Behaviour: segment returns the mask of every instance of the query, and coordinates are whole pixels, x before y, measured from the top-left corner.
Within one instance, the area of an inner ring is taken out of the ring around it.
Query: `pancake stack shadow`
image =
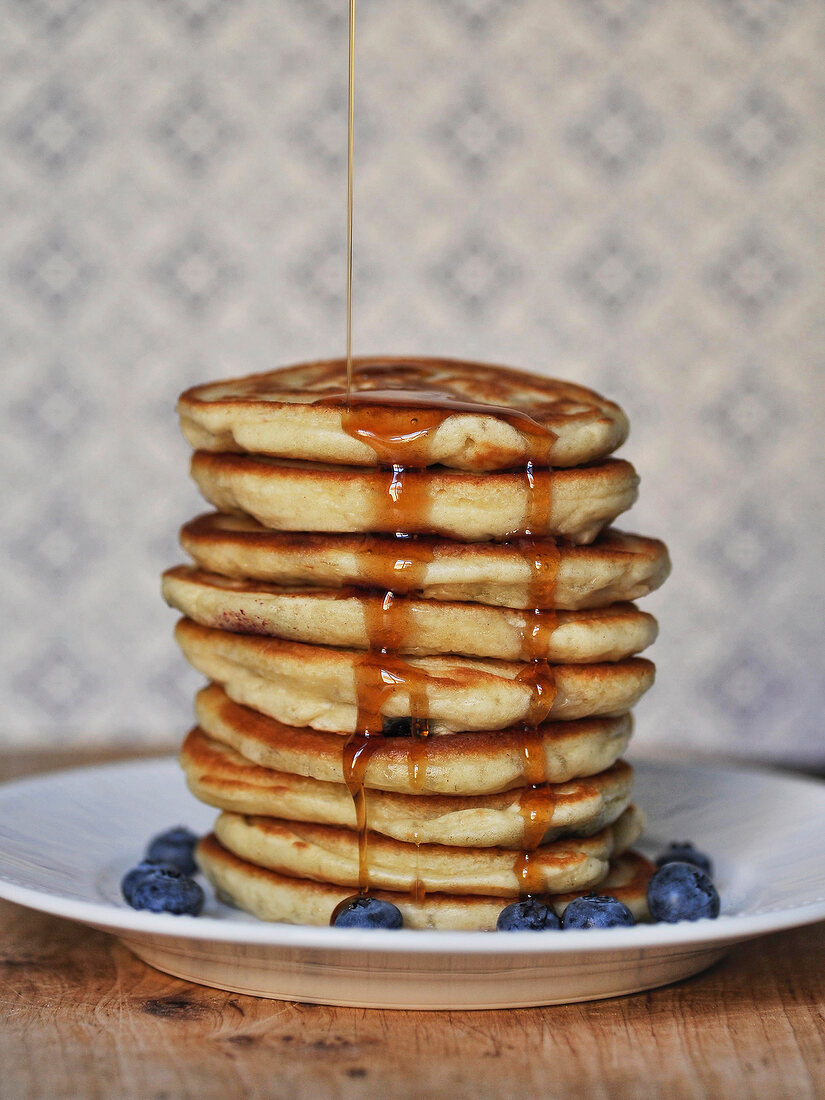
[[[183,614],[175,634],[187,659],[210,682],[196,697],[197,726],[187,735],[180,758],[193,794],[222,812],[196,856],[221,897],[266,920],[326,925],[348,900],[364,892],[394,902],[408,928],[494,929],[501,909],[521,897],[540,897],[561,913],[573,895],[609,891],[644,920],[650,863],[631,848],[643,828],[643,814],[632,802],[632,768],[621,759],[632,732],[631,708],[653,682],[654,665],[638,655],[656,639],[657,622],[631,602],[661,585],[671,568],[662,542],[610,529],[611,522],[635,500],[638,480],[631,464],[607,457],[625,440],[628,423],[618,406],[581,387],[507,369],[455,360],[357,361],[354,390],[348,399],[343,361],[309,364],[188,390],[178,402],[183,431],[195,449],[191,474],[215,511],[185,524],[180,541],[193,562],[164,573],[163,597]]]

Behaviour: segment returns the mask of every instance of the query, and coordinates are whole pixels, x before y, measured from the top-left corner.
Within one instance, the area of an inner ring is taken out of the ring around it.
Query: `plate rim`
[[[825,920],[825,896],[798,905],[755,914],[732,915],[675,924],[641,924],[634,927],[603,930],[566,930],[561,937],[539,931],[510,932],[504,937],[483,931],[399,930],[365,930],[289,924],[282,922],[235,923],[210,918],[147,913],[102,902],[82,901],[7,880],[2,869],[4,854],[0,847],[0,899],[47,914],[73,920],[116,935],[213,942],[228,945],[334,952],[480,956],[565,955],[585,950],[592,953],[645,951],[658,947],[697,947],[732,943]],[[0,810],[7,795],[19,794],[67,778],[133,771],[177,763],[176,753],[165,753],[126,760],[66,768],[18,778],[0,784]],[[694,768],[765,779],[813,789],[825,797],[825,780],[791,773],[762,764],[715,763],[706,759],[669,759],[634,755],[633,764],[668,769]]]

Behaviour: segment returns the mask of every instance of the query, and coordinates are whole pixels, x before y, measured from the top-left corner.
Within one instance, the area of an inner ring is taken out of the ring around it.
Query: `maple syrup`
[[[359,844],[359,893],[368,888],[368,827],[364,778],[369,760],[384,738],[384,707],[389,697],[401,690],[407,693],[410,715],[410,743],[408,763],[411,785],[417,792],[424,788],[426,773],[426,751],[423,740],[430,734],[425,672],[412,665],[399,654],[410,634],[412,624],[408,600],[388,590],[381,601],[364,601],[364,611],[368,648],[355,662],[356,719],[355,731],[347,740],[344,748],[343,767],[345,782],[354,800]]]
[[[369,875],[367,855],[367,835],[368,829],[366,792],[364,782],[365,773],[371,757],[378,747],[379,742],[377,737],[367,732],[361,733],[355,732],[345,743],[343,751],[343,769],[345,781],[353,801],[355,812],[358,841],[359,876],[359,893],[365,892],[369,885]]]
[[[521,894],[528,895],[541,891],[541,876],[533,855],[551,825],[554,809],[553,789],[546,779],[546,761],[540,729],[551,711],[556,691],[553,669],[547,659],[550,638],[557,625],[557,614],[551,609],[560,555],[555,543],[546,537],[552,503],[551,471],[538,469],[531,460],[524,467],[529,499],[519,536],[512,543],[528,567],[528,601],[534,608],[526,614],[522,637],[522,657],[527,662],[516,678],[531,689],[524,725],[524,788],[520,802],[523,825],[522,847],[513,864]],[[355,732],[345,745],[344,776],[355,803],[359,856],[359,893],[368,890],[368,825],[363,781],[367,763],[384,734],[383,708],[391,695],[402,689],[408,694],[412,736],[408,759],[410,789],[417,794],[426,788],[426,740],[429,719],[425,673],[400,656],[414,628],[408,599],[389,588],[380,600],[365,602],[364,609],[368,648],[355,665],[357,714]],[[427,565],[433,558],[434,541],[404,534],[427,507],[427,474],[420,470],[416,479],[405,477],[406,469],[396,462],[388,472],[388,492],[397,530],[395,538],[387,542],[386,570],[413,571],[417,585],[423,583]],[[350,431],[358,431],[358,410],[368,408],[355,401],[346,416]],[[423,887],[416,873],[415,897],[424,898]],[[370,423],[370,435],[378,440],[380,424]]]
[[[534,856],[552,821],[555,803],[548,779],[541,726],[551,711],[556,690],[553,670],[547,659],[549,640],[558,623],[551,607],[560,554],[547,533],[552,507],[552,473],[549,460],[556,434],[524,412],[504,406],[470,402],[446,390],[428,389],[419,363],[405,364],[405,376],[416,383],[415,388],[353,390],[352,307],[355,0],[349,2],[346,392],[319,397],[317,404],[342,407],[342,426],[352,437],[370,445],[387,476],[385,508],[396,538],[387,540],[381,565],[385,575],[404,575],[406,592],[423,586],[428,565],[433,559],[435,541],[414,535],[429,512],[429,480],[425,472],[431,436],[448,417],[460,413],[499,417],[515,428],[527,442],[524,472],[528,489],[525,515],[513,542],[528,567],[528,602],[534,609],[525,617],[521,654],[527,663],[517,678],[531,690],[523,729],[524,786],[519,803],[523,824],[522,848],[513,862],[521,896],[541,892],[542,880]],[[409,700],[410,734],[408,762],[410,790],[417,794],[425,791],[429,724],[426,674],[399,656],[413,629],[408,601],[390,586],[380,600],[364,602],[368,648],[355,664],[356,728],[343,747],[343,774],[354,803],[358,841],[358,897],[369,889],[368,808],[364,781],[370,759],[384,739],[384,704],[401,689]],[[418,867],[418,833],[415,829],[415,879],[409,895],[419,903],[426,895]],[[384,366],[380,361],[358,364],[363,381],[380,381]],[[330,923],[352,899],[346,897],[334,910]]]
[[[436,541],[432,538],[415,534],[407,535],[399,532],[382,542],[381,569],[385,577],[403,581],[404,592],[409,593],[424,587],[428,568],[434,559]]]
[[[530,462],[543,469],[547,479],[551,450],[558,436],[523,410],[495,404],[471,401],[444,388],[432,389],[424,379],[418,387],[367,388],[353,392],[348,381],[354,376],[351,354],[347,359],[348,385],[346,392],[325,394],[315,399],[312,404],[327,408],[342,407],[342,427],[352,436],[371,447],[382,464],[389,466],[396,464],[411,468],[422,468],[428,464],[428,452],[431,436],[449,417],[460,414],[494,417],[506,422],[522,436]],[[377,359],[372,361],[359,360],[357,379],[368,382],[389,367],[397,374],[403,371],[411,387],[425,366],[413,360],[402,365],[396,362],[389,364]]]
[[[354,143],[354,80],[356,0],[349,0],[348,82],[348,131],[347,154],[347,246],[346,307],[346,371],[347,375],[346,394],[348,405],[352,388],[352,287],[353,253]]]
[[[548,527],[552,504],[552,486],[550,470],[539,470],[529,461],[524,469],[529,491],[524,535],[513,542],[529,569],[527,601],[534,609],[528,613],[522,636],[523,657],[530,662],[519,675],[519,679],[530,684],[532,692],[524,725],[522,750],[524,758],[523,772],[526,784],[520,796],[519,809],[523,824],[522,848],[514,862],[514,871],[522,898],[541,892],[543,885],[541,870],[535,859],[535,853],[551,825],[555,809],[554,788],[547,781],[546,756],[540,727],[550,714],[556,693],[555,676],[547,658],[551,636],[557,625],[557,614],[552,607],[560,558],[556,543],[542,537]]]

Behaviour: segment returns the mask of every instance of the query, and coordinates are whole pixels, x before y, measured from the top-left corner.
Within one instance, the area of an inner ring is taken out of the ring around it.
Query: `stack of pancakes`
[[[656,638],[656,620],[630,602],[659,586],[670,569],[663,543],[608,528],[635,501],[638,479],[630,463],[606,457],[626,439],[628,423],[618,406],[579,386],[492,366],[448,360],[356,361],[353,392],[347,397],[345,363],[322,362],[194,388],[179,399],[183,432],[195,449],[190,472],[215,511],[185,525],[180,541],[195,563],[164,574],[164,598],[184,614],[175,632],[187,660],[211,681],[196,697],[197,727],[188,734],[180,758],[195,796],[221,810],[213,834],[198,845],[198,861],[223,897],[265,919],[325,925],[344,901],[362,892],[394,901],[410,928],[493,929],[501,909],[521,896],[543,897],[561,912],[571,896],[596,889],[619,896],[641,918],[649,863],[630,849],[644,822],[631,800],[632,769],[620,759],[632,732],[631,707],[653,682],[653,664],[637,655]]]

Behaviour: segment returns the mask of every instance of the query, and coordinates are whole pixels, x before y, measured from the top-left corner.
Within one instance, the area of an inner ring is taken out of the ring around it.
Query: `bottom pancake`
[[[361,885],[403,892],[419,887],[429,891],[517,898],[523,882],[523,853],[499,848],[455,847],[438,844],[408,844],[374,833],[369,833],[363,875],[359,854],[359,833],[352,829],[223,812],[215,823],[215,834],[223,846],[242,859],[292,877],[337,884],[355,890]],[[529,855],[531,892],[555,894],[589,888],[604,879],[610,859],[622,853],[634,843],[644,828],[644,814],[632,805],[611,825],[590,837],[559,839],[538,847]]]
[[[255,865],[232,854],[212,834],[201,841],[196,852],[197,861],[221,899],[251,913],[262,920],[311,925],[328,925],[335,907],[353,894],[351,890],[336,885],[293,878]],[[370,894],[393,903],[401,910],[405,928],[419,930],[494,931],[500,911],[509,900],[490,896],[434,893],[417,900],[411,895],[371,890]],[[638,922],[649,919],[646,896],[647,884],[655,868],[646,858],[630,850],[613,860],[606,876],[598,885],[598,892],[616,897],[628,907]],[[586,891],[577,891],[548,898],[559,917],[570,901]]]

